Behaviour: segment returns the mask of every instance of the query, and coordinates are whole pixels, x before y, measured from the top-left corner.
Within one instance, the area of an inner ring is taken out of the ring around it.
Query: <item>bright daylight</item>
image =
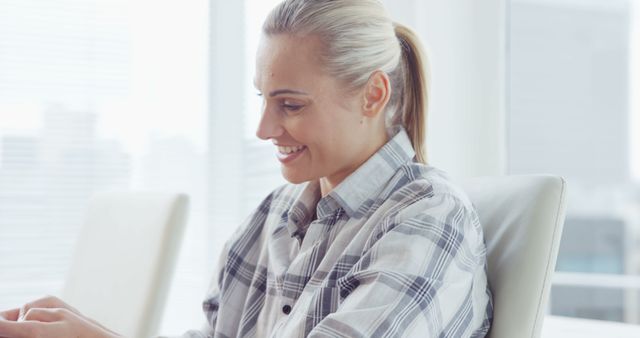
[[[561,338],[640,337],[640,0],[234,0],[0,0],[0,337],[185,338],[228,337],[414,337]]]

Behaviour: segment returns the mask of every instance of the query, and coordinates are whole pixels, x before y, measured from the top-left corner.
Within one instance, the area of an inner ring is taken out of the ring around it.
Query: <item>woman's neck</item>
[[[371,157],[383,146],[388,142],[389,138],[384,132],[384,137],[375,142],[371,142],[369,148],[361,153],[366,155],[363,156],[350,166],[342,169],[335,173],[329,176],[319,178],[321,197],[325,197],[336,187]]]

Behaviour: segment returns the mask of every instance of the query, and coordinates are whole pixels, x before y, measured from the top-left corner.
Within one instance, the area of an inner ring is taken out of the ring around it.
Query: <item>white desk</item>
[[[582,319],[554,316],[546,316],[542,331],[542,338],[599,338],[603,337],[612,338],[635,338],[640,337],[640,325],[634,325],[621,323],[593,320]]]

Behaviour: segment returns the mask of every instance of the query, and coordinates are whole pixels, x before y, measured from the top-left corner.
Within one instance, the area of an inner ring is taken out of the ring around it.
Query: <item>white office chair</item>
[[[186,217],[188,200],[186,195],[162,193],[100,193],[90,201],[85,225],[80,235],[70,271],[61,298],[85,314],[126,337],[149,337],[157,331],[177,257]]]
[[[540,336],[553,273],[555,268],[556,260],[565,217],[565,208],[566,184],[564,178],[553,176],[531,175],[521,176],[489,177],[471,179],[461,184],[477,210],[484,231],[488,252],[488,277],[494,298],[494,318],[489,338],[535,338]]]

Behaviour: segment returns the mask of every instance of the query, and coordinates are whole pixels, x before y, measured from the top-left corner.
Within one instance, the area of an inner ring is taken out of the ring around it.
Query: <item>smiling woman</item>
[[[282,174],[291,183],[301,183],[317,177],[325,177],[321,181],[323,197],[359,166],[387,141],[383,108],[389,100],[391,92],[388,76],[383,72],[371,73],[371,85],[353,92],[346,89],[342,82],[318,66],[322,61],[319,56],[324,42],[320,37],[300,37],[282,34],[264,36],[258,50],[255,82],[259,91],[269,93],[264,98],[261,121],[256,133],[259,138],[272,141],[279,148],[278,157],[282,164]]]
[[[486,278],[486,250],[479,219],[471,202],[443,171],[427,164],[425,143],[428,80],[425,57],[417,37],[406,27],[391,20],[379,0],[286,0],[275,7],[265,21],[256,59],[255,85],[263,100],[256,136],[274,144],[286,184],[273,190],[225,243],[209,292],[202,305],[208,322],[203,329],[186,332],[182,337],[423,337],[483,337],[489,331],[493,314],[492,295]],[[6,320],[0,320],[0,336],[22,337],[33,329],[47,337],[83,336],[102,337],[118,336],[56,299],[49,298],[31,303],[18,321],[20,311],[10,310],[2,314]],[[41,321],[61,323],[57,327],[42,325]]]
[[[257,56],[254,83],[263,99],[257,136],[277,145],[283,176],[291,183],[273,191],[227,243],[221,257],[218,275],[204,304],[210,326],[204,331],[191,331],[184,336],[346,336],[483,336],[488,330],[492,314],[491,297],[484,272],[485,250],[476,214],[469,202],[441,171],[427,165],[423,150],[427,84],[421,53],[415,36],[401,25],[392,23],[377,1],[286,1],[274,9],[266,20]],[[464,262],[466,254],[474,256],[473,263]],[[458,242],[461,246],[449,247],[450,241]],[[235,304],[244,304],[240,311]]]

